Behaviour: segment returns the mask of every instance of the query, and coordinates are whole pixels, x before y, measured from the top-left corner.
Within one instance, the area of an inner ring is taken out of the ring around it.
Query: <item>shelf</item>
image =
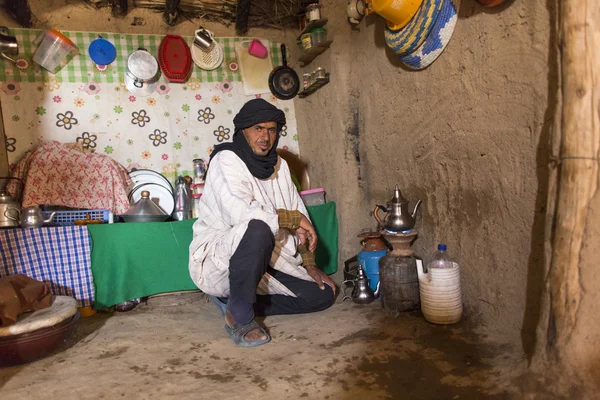
[[[301,35],[309,32],[313,29],[320,28],[324,26],[328,21],[327,17],[322,19],[310,22],[303,30],[300,34],[297,39],[301,39]]]
[[[326,73],[326,77],[324,78],[317,78],[317,81],[301,91],[298,95],[301,99],[302,98],[306,97],[313,93],[320,88],[328,83],[329,83],[329,73]]]
[[[299,58],[299,63],[300,61],[303,67],[307,65],[312,61],[319,55],[328,49],[333,42],[333,40],[328,40],[313,46],[308,50],[302,53],[302,54]]]

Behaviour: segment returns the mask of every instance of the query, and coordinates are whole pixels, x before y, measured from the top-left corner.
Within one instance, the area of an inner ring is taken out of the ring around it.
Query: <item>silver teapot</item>
[[[9,195],[5,189],[0,192],[0,228],[18,227],[21,214],[21,201]],[[17,180],[21,185],[21,195],[23,192],[24,184],[20,179],[11,177],[0,177],[0,180]]]
[[[37,205],[24,208],[21,213],[20,224],[22,228],[38,228],[43,226],[43,224],[51,222],[56,212],[51,213],[48,219],[44,219],[41,209]]]
[[[353,289],[350,296],[345,295],[345,291],[347,286],[344,287],[344,295],[343,301],[347,299],[351,299],[354,303],[361,304],[368,304],[372,302],[379,297],[380,291],[380,282],[378,282],[375,293],[370,287],[369,284],[369,280],[364,271],[361,265],[359,265],[357,273],[357,278],[353,280],[345,280],[342,284],[342,286],[352,283]]]
[[[387,207],[382,205],[376,205],[373,214],[378,223],[387,231],[393,233],[398,233],[410,230],[414,227],[419,207],[421,204],[421,200],[418,200],[411,214],[408,209],[408,201],[404,199],[399,189],[398,185],[396,185],[393,198],[388,202]],[[379,209],[380,209],[387,213],[382,222],[378,214]]]

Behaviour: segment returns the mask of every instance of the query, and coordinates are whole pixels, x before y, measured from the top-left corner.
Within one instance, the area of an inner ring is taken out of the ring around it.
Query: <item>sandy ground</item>
[[[262,398],[317,399],[487,399],[524,398],[523,387],[534,385],[539,390],[541,381],[523,374],[524,364],[511,341],[477,334],[470,329],[468,321],[451,326],[437,326],[427,323],[418,312],[403,314],[397,318],[386,316],[378,300],[368,306],[338,301],[331,309],[311,315],[269,317],[263,321],[273,338],[272,342],[259,348],[243,349],[235,347],[225,333],[217,309],[198,292],[153,298],[129,312],[97,315],[81,320],[76,335],[65,349],[47,358],[22,366],[0,369],[0,386],[3,400],[50,398],[79,399],[97,399],[134,398],[138,399],[203,398],[256,399]]]

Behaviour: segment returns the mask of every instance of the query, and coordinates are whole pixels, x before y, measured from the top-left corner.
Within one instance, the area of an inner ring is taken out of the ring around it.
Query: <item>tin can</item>
[[[311,47],[312,49],[312,41],[310,32],[302,35],[301,36],[302,45],[305,51],[310,49]]]
[[[314,71],[313,72],[313,76],[315,80],[320,79],[325,79],[326,77],[326,72],[324,68],[320,67],[319,67]]]

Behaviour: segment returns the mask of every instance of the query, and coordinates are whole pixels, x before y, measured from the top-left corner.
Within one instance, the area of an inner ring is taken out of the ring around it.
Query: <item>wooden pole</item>
[[[236,33],[239,35],[246,35],[248,31],[248,24],[250,13],[251,4],[251,0],[238,0],[236,15]]]
[[[4,7],[7,12],[13,16],[18,23],[22,26],[26,28],[31,28],[33,24],[33,16],[29,4],[29,0],[8,0],[4,2]]]
[[[171,26],[175,24],[178,16],[178,9],[180,2],[180,0],[166,0],[165,9],[163,16],[164,21],[169,25],[171,25]]]
[[[112,14],[117,17],[125,17],[128,11],[128,0],[111,0],[112,2]]]
[[[561,27],[563,35],[562,72],[562,106],[560,166],[558,195],[551,264],[548,281],[555,338],[552,344],[555,349],[565,349],[577,321],[577,313],[583,293],[580,278],[579,262],[589,205],[591,199],[598,187],[598,154],[600,147],[600,2],[596,0],[563,0],[562,4]]]

